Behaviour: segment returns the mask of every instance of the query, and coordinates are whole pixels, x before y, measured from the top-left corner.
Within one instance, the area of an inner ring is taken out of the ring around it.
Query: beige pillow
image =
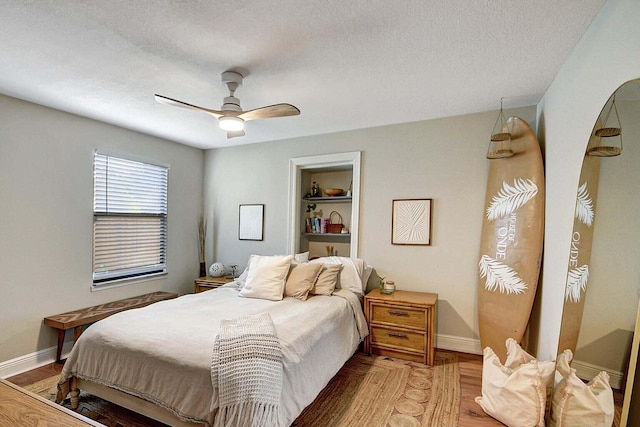
[[[305,301],[307,298],[309,293],[321,272],[323,266],[320,264],[313,264],[306,263],[302,264],[292,265],[287,279],[285,284],[284,297],[292,297]]]
[[[488,415],[509,426],[545,426],[544,422],[546,398],[546,385],[543,381],[543,377],[550,378],[547,372],[549,364],[554,362],[543,362],[545,368],[541,371],[539,362],[522,350],[515,340],[508,338],[506,342],[507,352],[507,359],[503,366],[498,357],[490,347],[486,347],[483,352],[482,391],[482,396],[474,399]]]
[[[363,297],[367,285],[368,275],[365,280],[364,274],[367,267],[365,261],[361,259],[335,256],[316,258],[309,262],[327,265],[332,264],[338,264],[342,265],[342,269],[339,275],[336,288],[341,289],[347,289],[361,297]]]
[[[341,264],[326,265],[318,264],[322,266],[322,269],[313,287],[310,292],[311,294],[320,295],[331,295],[335,289],[337,285],[340,272],[342,268]]]
[[[250,259],[246,281],[243,287],[240,291],[239,295],[243,297],[256,298],[271,300],[282,300],[286,277],[288,273],[293,259],[293,255],[285,256],[263,256],[253,255]]]
[[[607,427],[611,426],[614,418],[614,406],[613,393],[609,381],[609,376],[604,370],[596,375],[587,385],[576,376],[575,370],[568,365],[573,357],[572,352],[568,349],[559,355],[556,367],[556,384],[554,388],[551,409],[551,418],[548,426],[567,427],[580,427],[585,425],[585,420],[589,420],[588,426],[596,426]]]

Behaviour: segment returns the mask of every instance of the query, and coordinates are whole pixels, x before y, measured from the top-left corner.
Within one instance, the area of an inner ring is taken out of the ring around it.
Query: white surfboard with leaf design
[[[544,173],[540,147],[533,129],[522,118],[510,117],[503,131],[511,132],[514,157],[490,160],[480,252],[478,264],[479,277],[478,288],[480,338],[482,347],[491,347],[504,363],[506,356],[505,340],[510,337],[521,343],[531,313],[539,276],[544,228]]]

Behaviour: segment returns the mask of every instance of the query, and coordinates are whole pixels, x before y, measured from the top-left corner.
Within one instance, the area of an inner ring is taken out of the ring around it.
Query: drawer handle
[[[388,310],[388,313],[391,315],[397,316],[408,317],[409,315],[409,313],[405,311],[392,310]]]
[[[388,332],[388,336],[393,337],[403,338],[407,338],[409,337],[405,334],[393,332]]]

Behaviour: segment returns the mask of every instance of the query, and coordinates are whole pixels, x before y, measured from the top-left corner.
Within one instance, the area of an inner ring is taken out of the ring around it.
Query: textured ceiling
[[[201,148],[210,148],[273,140],[499,109],[499,98],[505,97],[505,109],[537,103],[605,0],[406,0],[398,2],[386,0],[219,0],[215,1],[163,0],[63,0],[0,0],[0,93]],[[302,110],[300,116],[247,122],[245,137],[228,140],[214,119],[206,114],[156,103],[152,94],[156,93],[217,110],[228,93],[220,80],[221,71],[237,69],[247,76],[236,94],[245,110],[288,101]]]

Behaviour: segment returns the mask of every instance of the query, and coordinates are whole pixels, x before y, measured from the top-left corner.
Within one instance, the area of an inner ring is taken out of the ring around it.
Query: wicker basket
[[[341,233],[341,231],[343,227],[342,220],[343,222],[342,216],[337,211],[333,211],[330,213],[329,220],[329,224],[327,224],[327,232],[330,233]],[[335,213],[339,219],[339,223],[335,223],[334,224],[333,219]]]

